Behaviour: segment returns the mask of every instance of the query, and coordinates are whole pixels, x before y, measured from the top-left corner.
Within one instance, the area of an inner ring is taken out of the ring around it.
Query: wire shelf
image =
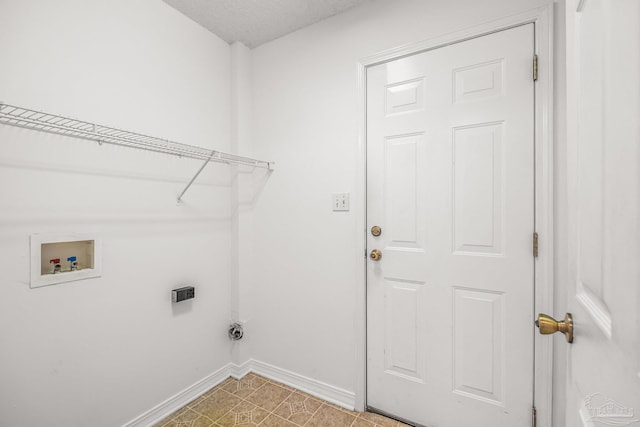
[[[272,169],[273,162],[264,161],[180,143],[129,131],[38,111],[7,104],[0,103],[0,123],[29,129],[98,142],[134,148],[176,156],[221,163],[238,164],[267,169]]]
[[[13,126],[93,141],[99,144],[109,144],[133,148],[181,157],[203,160],[203,164],[177,198],[179,204],[183,196],[209,162],[243,165],[266,169],[272,172],[274,163],[255,159],[190,145],[175,142],[142,134],[52,114],[7,104],[0,103],[0,123]]]

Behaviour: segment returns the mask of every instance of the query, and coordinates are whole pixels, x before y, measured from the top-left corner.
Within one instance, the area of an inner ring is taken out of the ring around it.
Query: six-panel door
[[[534,229],[534,92],[532,76],[533,23],[374,66],[367,73],[367,224],[383,228],[380,236],[368,235],[367,250],[380,249],[383,257],[378,261],[368,260],[367,283],[367,403],[369,407],[425,425],[452,426],[530,426],[533,385],[533,330],[534,261],[532,253],[532,236]]]

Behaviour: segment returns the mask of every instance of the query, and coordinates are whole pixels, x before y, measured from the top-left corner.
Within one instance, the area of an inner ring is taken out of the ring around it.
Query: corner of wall
[[[232,342],[231,362],[237,364],[245,361],[249,358],[251,335],[249,302],[247,298],[247,291],[253,271],[251,267],[251,232],[253,216],[247,194],[251,189],[252,177],[255,171],[242,166],[233,166],[231,170],[232,246],[231,285],[231,322],[239,322],[245,329],[245,334],[241,341]],[[230,47],[231,69],[231,149],[233,153],[248,155],[252,155],[251,122],[251,103],[252,99],[251,82],[251,50],[240,42],[233,42]]]

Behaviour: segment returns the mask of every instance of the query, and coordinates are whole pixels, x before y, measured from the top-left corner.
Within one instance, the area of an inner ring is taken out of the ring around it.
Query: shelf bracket
[[[183,196],[197,178],[203,170],[212,159],[216,157],[220,158],[220,153],[215,150],[213,150],[209,156],[202,165],[183,190],[180,194],[177,199],[177,204],[181,204],[183,200],[181,200]]]

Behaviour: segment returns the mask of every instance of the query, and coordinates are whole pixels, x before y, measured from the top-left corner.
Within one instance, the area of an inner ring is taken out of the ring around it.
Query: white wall
[[[360,341],[354,317],[361,291],[359,280],[363,254],[358,249],[363,230],[357,230],[357,219],[364,216],[361,206],[353,206],[350,212],[332,213],[330,207],[330,194],[334,192],[351,192],[353,201],[358,190],[358,128],[356,64],[359,59],[386,49],[435,37],[484,22],[549,3],[545,0],[438,1],[404,0],[400,1],[375,1],[254,49],[252,59],[254,100],[252,114],[252,127],[255,156],[269,158],[277,162],[277,168],[253,209],[254,270],[260,274],[251,284],[248,300],[247,333],[252,336],[251,353],[256,359],[355,392],[363,378],[357,373],[363,369],[356,356]]]
[[[240,363],[252,358],[353,392],[359,388],[361,366],[356,356],[359,331],[353,315],[358,303],[361,258],[357,220],[365,214],[357,205],[348,214],[330,211],[330,193],[358,191],[356,62],[382,50],[434,37],[547,3],[551,0],[462,0],[454,2],[430,0],[374,1],[248,52],[242,45],[229,46],[160,1],[0,0],[0,100],[212,148],[230,150],[277,162],[273,175],[241,170],[230,179],[226,166],[209,166],[185,196],[185,206],[176,207],[174,200],[199,163],[0,126],[0,254],[4,267],[0,325],[0,425],[120,425],[233,360]],[[104,240],[103,278],[34,289],[29,289],[29,234],[76,231],[100,232]],[[197,299],[177,306],[169,303],[169,291],[184,281],[196,284]],[[246,323],[246,339],[230,347],[225,328],[231,316]]]
[[[176,207],[175,198],[199,166],[199,162],[82,141],[0,125],[0,257],[2,264],[0,319],[0,426],[120,426],[226,364],[231,354],[225,328],[230,316],[230,213],[229,170],[225,165],[210,166],[185,196],[184,206]],[[223,150],[230,149],[230,71],[229,46],[160,1],[4,0],[0,2],[0,100],[183,142]],[[29,286],[29,235],[52,232],[99,232],[103,238],[103,277],[30,290]],[[170,303],[170,290],[184,283],[196,285],[196,300],[175,305]]]
[[[232,321],[243,323],[249,314],[250,285],[253,277],[259,277],[259,272],[255,270],[252,240],[253,214],[253,206],[271,173],[263,169],[235,166],[232,175],[232,236],[233,241],[232,262],[232,284],[231,293]],[[251,152],[252,131],[251,124],[252,85],[251,72],[251,50],[238,41],[231,45],[231,147],[233,153],[244,155]],[[232,362],[239,364],[251,358],[250,348],[255,335],[247,334],[243,339],[232,343]],[[268,156],[263,160],[269,160]]]

